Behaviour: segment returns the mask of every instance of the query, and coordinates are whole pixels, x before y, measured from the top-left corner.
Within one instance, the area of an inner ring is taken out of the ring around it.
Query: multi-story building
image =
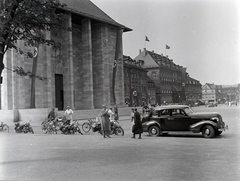
[[[217,85],[206,83],[202,88],[202,97],[203,101],[208,102],[214,102],[223,103],[227,101],[228,102],[239,102],[239,92],[240,84],[232,85]]]
[[[147,70],[146,70],[141,67],[140,63],[134,60],[129,56],[123,56],[124,68],[124,85],[125,91],[124,89],[125,97],[125,103],[129,105],[130,106],[139,106],[143,104],[148,102],[150,95],[149,97],[150,93],[152,96],[152,91],[148,92],[147,89],[149,84],[151,85],[147,76]]]
[[[208,83],[206,83],[206,84],[202,86],[202,100],[205,102],[215,102],[217,100],[216,93],[216,85]]]
[[[149,51],[144,48],[144,50],[140,51],[139,55],[135,58],[142,66],[144,68],[148,71],[147,73],[150,78],[155,82],[156,88],[156,103],[160,104],[167,103],[181,103],[186,101],[185,92],[184,87],[185,89],[185,81],[186,81],[183,75],[186,75],[186,69],[181,66],[175,64],[172,59],[169,59],[168,56],[159,55],[153,51]]]
[[[240,88],[240,84],[235,84],[237,85],[222,85],[222,92],[223,98],[224,100],[229,102],[230,100],[230,102],[234,101],[235,102],[239,102],[239,96]]]
[[[186,82],[185,86],[185,90],[186,102],[189,103],[193,103],[198,101],[202,99],[202,87],[201,83],[197,80],[192,78],[187,74]]]
[[[62,10],[66,13],[67,17],[64,23],[72,29],[71,31],[58,30],[44,33],[47,37],[61,43],[61,48],[55,49],[44,45],[39,47],[37,75],[47,78],[47,81],[36,81],[35,98],[36,108],[41,108],[56,107],[60,110],[64,109],[66,106],[70,106],[74,109],[90,109],[99,108],[104,104],[109,105],[113,104],[115,96],[117,105],[124,105],[124,89],[123,70],[122,33],[128,31],[132,30],[116,22],[101,10],[89,0],[62,0],[60,1],[68,5]],[[4,68],[3,75],[3,83],[1,86],[1,101],[2,109],[23,109],[30,108],[31,79],[28,77],[22,77]],[[6,53],[4,60],[5,66],[11,69],[18,67],[23,67],[26,71],[31,70],[33,61],[11,51]],[[117,69],[115,85],[115,91],[112,91],[114,87],[113,80],[113,68],[117,65]],[[138,92],[140,88],[140,82],[135,83]],[[16,46],[23,46],[22,42],[18,42]],[[116,65],[114,60],[118,60]],[[116,44],[119,45],[116,49]]]
[[[155,83],[151,78],[147,76],[147,103],[151,105],[155,105],[157,104],[156,99],[156,87]]]

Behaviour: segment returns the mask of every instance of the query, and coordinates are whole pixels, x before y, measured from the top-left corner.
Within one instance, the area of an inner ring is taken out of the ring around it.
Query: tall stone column
[[[72,32],[63,30],[63,39],[62,43],[63,49],[63,56],[62,56],[64,63],[64,73],[63,77],[64,87],[63,86],[64,92],[64,108],[66,108],[66,106],[70,106],[71,108],[75,109],[74,100],[74,85],[73,72],[74,74],[73,67],[73,50],[72,45],[73,47],[72,36]],[[72,28],[72,18],[70,12],[66,21],[66,26],[70,28]]]
[[[12,71],[8,70],[9,69],[7,68],[12,69],[12,55],[13,55],[11,50],[10,50],[6,52],[4,56],[4,63],[5,67],[2,73],[3,79],[3,81],[1,87],[1,109],[6,110],[13,109],[13,94],[12,96],[13,90],[12,78],[13,74]]]
[[[82,41],[82,47],[81,45],[82,51],[82,67],[83,75],[82,79],[84,80],[82,85],[83,87],[82,91],[83,95],[83,100],[82,100],[84,104],[83,107],[83,109],[94,109],[93,98],[93,69],[92,50],[92,44],[91,25],[91,20],[88,18],[84,18],[81,23],[82,27],[81,29]]]
[[[122,29],[118,29],[117,32],[117,40],[115,41],[119,41],[119,47],[115,47],[119,49],[117,57],[115,57],[117,60],[117,69],[115,85],[115,86],[116,104],[120,106],[125,106],[124,93],[124,77],[123,60],[123,53],[122,40],[122,36],[123,30]]]
[[[44,93],[43,91],[44,96],[44,100],[43,102],[45,107],[49,108],[50,107],[54,107],[53,98],[53,91],[51,90],[55,90],[54,73],[52,65],[53,65],[53,62],[51,58],[51,46],[45,46],[44,50],[45,54],[44,56],[45,60],[43,60],[43,77],[45,77],[48,79],[43,81],[43,87]],[[45,33],[46,39],[51,39],[51,35],[50,31],[46,31]]]

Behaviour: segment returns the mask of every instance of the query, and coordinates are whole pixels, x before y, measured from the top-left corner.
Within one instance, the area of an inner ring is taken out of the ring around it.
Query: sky
[[[206,83],[213,83],[216,85],[231,85],[240,83],[240,1],[236,0],[90,0],[108,15],[117,22],[134,30],[123,34],[123,54],[129,56],[134,59],[139,54],[139,50],[145,48],[156,53],[166,55],[176,64],[186,67],[190,77],[200,81],[203,86]],[[150,41],[144,41],[146,35]],[[171,49],[166,49],[167,44]]]

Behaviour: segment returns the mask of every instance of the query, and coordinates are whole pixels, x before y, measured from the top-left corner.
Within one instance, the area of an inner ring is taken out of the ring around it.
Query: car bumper
[[[228,125],[224,126],[223,128],[219,128],[218,131],[224,131],[228,130]]]

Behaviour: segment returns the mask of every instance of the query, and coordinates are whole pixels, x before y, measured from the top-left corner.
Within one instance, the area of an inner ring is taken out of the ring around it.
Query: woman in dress
[[[101,122],[101,126],[103,133],[103,137],[106,138],[106,137],[110,138],[110,118],[109,109],[106,108],[106,105],[102,105],[102,110],[100,112]]]

